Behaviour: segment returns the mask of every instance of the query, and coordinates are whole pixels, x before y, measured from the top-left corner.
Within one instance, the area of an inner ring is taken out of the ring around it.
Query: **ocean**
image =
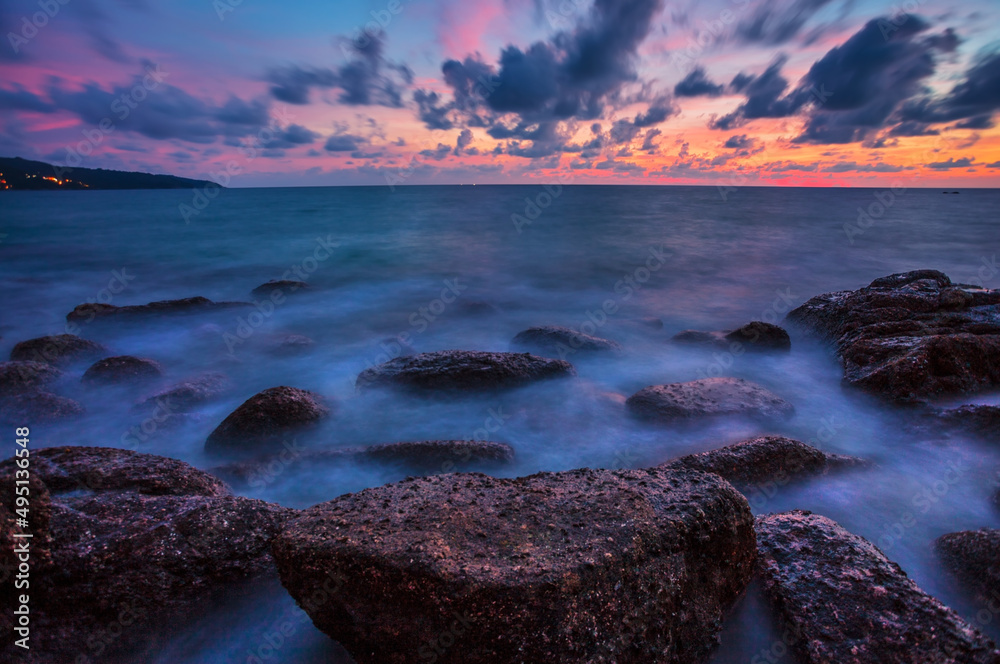
[[[123,305],[194,296],[249,302],[251,289],[271,279],[304,279],[312,287],[277,304],[259,300],[257,308],[113,324],[81,323],[75,332],[125,354],[151,358],[163,364],[170,384],[210,370],[224,373],[235,386],[227,398],[202,408],[181,425],[167,429],[136,416],[130,406],[144,394],[134,389],[85,388],[71,371],[58,391],[85,404],[83,419],[33,430],[32,445],[100,445],[174,457],[206,469],[217,463],[202,451],[206,437],[230,411],[261,389],[283,384],[316,391],[335,403],[335,416],[297,443],[307,447],[342,447],[412,440],[486,438],[511,444],[517,459],[496,474],[509,477],[581,467],[641,468],[764,433],[784,434],[832,452],[871,458],[877,466],[772,488],[751,499],[755,514],[803,508],[826,515],[877,544],[921,586],[997,640],[1000,621],[977,622],[978,607],[943,572],[930,545],[942,533],[1000,525],[988,498],[1000,471],[1000,448],[970,438],[922,438],[904,429],[910,414],[841,385],[841,369],[831,349],[790,326],[793,348],[787,355],[737,355],[670,344],[669,337],[682,329],[729,330],[755,319],[781,324],[786,312],[818,293],[862,287],[881,275],[921,268],[941,269],[955,281],[999,288],[1000,191],[995,190],[847,189],[528,185],[233,189],[202,198],[190,191],[7,192],[0,215],[0,356],[20,340],[67,331],[66,313],[85,301]],[[360,371],[402,353],[406,342],[417,352],[450,349],[509,351],[512,337],[529,326],[562,325],[622,343],[621,355],[568,357],[580,374],[574,380],[545,382],[504,394],[439,401],[382,393],[357,394],[353,384]],[[346,652],[313,627],[276,581],[206,605],[160,647],[156,662],[349,662]],[[794,404],[796,416],[780,426],[720,423],[679,430],[638,422],[625,415],[621,400],[644,386],[719,375],[736,376],[758,382]],[[241,494],[301,508],[401,477],[363,465],[321,471],[293,462],[279,466]],[[759,598],[751,591],[725,625],[715,664],[749,662],[759,654],[794,663],[783,647]],[[291,333],[316,341],[301,354],[276,354],[274,345]],[[1000,403],[1000,395],[965,398],[961,403]],[[291,633],[274,631],[291,620]]]

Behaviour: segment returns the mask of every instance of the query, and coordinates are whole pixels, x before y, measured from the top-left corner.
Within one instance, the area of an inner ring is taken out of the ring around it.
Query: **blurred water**
[[[191,191],[6,193],[0,215],[1,356],[19,340],[66,331],[65,314],[85,300],[129,304],[200,295],[216,300],[248,300],[253,287],[299,269],[314,288],[256,315],[244,311],[126,323],[82,325],[79,334],[106,343],[116,353],[152,357],[166,367],[165,385],[211,370],[224,372],[236,386],[227,398],[205,406],[181,426],[166,430],[129,409],[144,393],[135,390],[83,389],[78,379],[85,366],[73,367],[57,391],[84,402],[89,414],[70,425],[33,429],[35,446],[66,444],[111,446],[176,457],[206,469],[216,463],[202,453],[205,436],[235,407],[260,389],[285,384],[317,391],[336,402],[336,416],[300,444],[333,447],[411,440],[484,437],[510,443],[518,459],[499,474],[509,476],[584,466],[642,467],[765,432],[788,434],[829,451],[872,457],[879,468],[818,479],[755,496],[756,513],[803,508],[825,514],[883,547],[922,587],[974,620],[979,609],[941,572],[930,546],[944,532],[1000,524],[987,499],[1000,471],[1000,449],[969,439],[920,439],[902,429],[908,416],[840,386],[840,369],[828,348],[809,342],[792,328],[793,352],[784,356],[735,357],[668,345],[667,339],[682,328],[727,329],[755,319],[780,322],[788,309],[821,292],[859,287],[884,274],[920,268],[939,268],[957,281],[1000,287],[994,269],[1000,192],[977,189],[946,197],[937,190],[908,190],[889,199],[877,190],[747,188],[725,193],[706,187],[615,187],[467,186],[225,190],[186,224],[178,206],[192,203]],[[443,401],[354,393],[358,372],[400,352],[393,339],[406,334],[416,352],[447,349],[507,350],[515,333],[536,324],[563,324],[622,342],[625,352],[615,357],[570,356],[580,376],[503,394]],[[765,385],[796,405],[795,419],[766,431],[749,423],[718,423],[684,431],[648,426],[625,417],[621,399],[645,385],[694,379],[708,375],[739,375]],[[161,662],[247,662],[278,615],[299,611],[278,586],[260,588],[255,598],[200,617],[169,647]],[[399,478],[395,470],[364,467],[318,469],[294,462],[280,466],[248,494],[298,508]],[[750,595],[730,621],[715,662],[746,662],[775,644],[762,604]],[[293,663],[344,659],[346,655],[305,622],[263,661]],[[286,334],[308,335],[317,344],[301,356],[276,355],[272,346]],[[635,322],[648,316],[663,320],[663,330]],[[980,627],[999,638],[998,618]],[[858,225],[859,207],[874,215]]]

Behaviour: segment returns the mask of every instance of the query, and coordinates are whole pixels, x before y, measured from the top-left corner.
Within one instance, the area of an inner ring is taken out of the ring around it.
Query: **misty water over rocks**
[[[92,360],[70,362],[51,391],[81,402],[87,415],[57,424],[32,426],[33,446],[82,445],[117,447],[177,458],[207,470],[232,459],[205,453],[205,440],[226,416],[255,393],[281,384],[308,390],[325,398],[331,414],[260,460],[259,472],[236,493],[299,508],[402,478],[406,469],[352,460],[312,465],[307,452],[404,441],[481,439],[507,443],[516,452],[512,462],[483,469],[502,478],[577,468],[641,468],[762,434],[780,434],[812,444],[826,452],[864,457],[877,465],[785,485],[765,484],[746,494],[756,514],[796,509],[816,511],[876,544],[922,587],[996,640],[1000,616],[985,624],[975,618],[982,609],[955,585],[934,555],[933,541],[947,532],[1000,526],[990,495],[1000,481],[1000,446],[970,437],[920,434],[908,427],[910,412],[841,385],[842,370],[830,347],[781,322],[787,312],[817,294],[863,286],[886,274],[922,268],[940,269],[956,282],[999,288],[996,226],[1000,192],[969,190],[951,197],[934,190],[904,190],[885,208],[876,190],[746,188],[721,194],[716,187],[466,187],[225,190],[187,224],[177,207],[190,201],[190,191],[20,193],[8,196],[0,221],[2,302],[0,353],[5,359],[17,341],[70,332],[105,345],[112,355],[154,359],[165,374],[150,384],[121,386],[80,382]],[[577,373],[508,390],[433,396],[375,389],[355,390],[359,373],[397,356],[443,350],[509,351],[518,332],[544,325],[562,326],[620,344],[617,352],[568,352]],[[319,632],[277,583],[213,604],[174,635],[159,657],[162,662],[291,662],[350,661],[346,653]],[[795,406],[790,420],[774,423],[730,419],[676,426],[636,419],[625,409],[625,398],[647,386],[728,375],[755,382]],[[792,662],[753,587],[726,624],[714,662],[747,662],[760,653]],[[722,349],[670,343],[680,330],[731,330],[753,320],[782,324],[791,333],[791,352],[732,354]],[[65,317],[85,301],[122,306],[197,296],[249,305],[152,316]],[[222,375],[203,398],[136,408],[147,397],[210,372]],[[279,287],[252,295],[250,291],[271,280],[305,281],[309,288]],[[953,401],[957,403],[1000,403],[995,393]],[[282,620],[295,625],[277,643]]]

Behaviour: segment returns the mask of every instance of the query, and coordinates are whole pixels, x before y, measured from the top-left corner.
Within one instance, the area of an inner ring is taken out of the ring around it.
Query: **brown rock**
[[[281,449],[281,442],[298,432],[313,426],[330,414],[329,409],[318,395],[305,390],[284,386],[279,386],[262,391],[246,401],[228,416],[208,437],[205,448],[207,452],[214,453],[226,452],[252,455],[266,452],[270,449]]]
[[[724,416],[743,416],[757,419],[772,420],[789,419],[795,411],[792,405],[757,384],[738,378],[719,377],[703,379],[689,382],[650,386],[635,393],[626,401],[626,405],[633,414],[647,419],[666,422]]]
[[[391,387],[424,390],[484,390],[516,387],[542,379],[576,375],[572,365],[564,360],[546,359],[526,353],[511,353],[451,350],[417,354],[412,356],[399,357],[364,371],[357,378],[357,389],[365,389],[373,387]]]
[[[83,359],[93,359],[106,353],[107,349],[102,344],[69,334],[42,337],[20,342],[12,349],[10,359],[14,361],[33,361],[47,363],[56,366],[62,366]]]
[[[517,334],[512,341],[512,346],[519,349],[535,351],[544,356],[564,358],[577,352],[594,352],[621,351],[621,346],[617,342],[577,332],[569,328],[558,326],[541,326],[527,329]]]
[[[100,360],[91,366],[83,375],[82,382],[93,385],[109,385],[113,384],[126,385],[135,385],[152,382],[164,375],[161,365],[153,360],[128,356],[116,356]]]
[[[79,305],[66,316],[67,320],[71,322],[88,322],[100,319],[169,315],[192,313],[200,313],[238,308],[251,308],[254,304],[242,302],[214,302],[204,297],[192,297],[183,299],[159,301],[141,305],[116,306],[108,304],[92,303]]]
[[[937,539],[935,543],[935,549],[950,571],[957,576],[964,585],[974,592],[978,602],[984,605],[1000,606],[1000,530],[984,528],[976,531],[965,531],[947,534]]]
[[[62,376],[62,372],[46,363],[31,361],[13,361],[9,362],[0,362],[0,397],[22,394],[37,391],[53,383]]]

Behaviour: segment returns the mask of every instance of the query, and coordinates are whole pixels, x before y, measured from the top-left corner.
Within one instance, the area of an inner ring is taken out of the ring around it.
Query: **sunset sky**
[[[0,6],[0,154],[79,166],[163,172],[245,186],[523,182],[863,186],[1000,186],[1000,4],[994,0],[899,2],[864,0],[493,0],[373,0],[369,2],[237,0],[5,0]]]

